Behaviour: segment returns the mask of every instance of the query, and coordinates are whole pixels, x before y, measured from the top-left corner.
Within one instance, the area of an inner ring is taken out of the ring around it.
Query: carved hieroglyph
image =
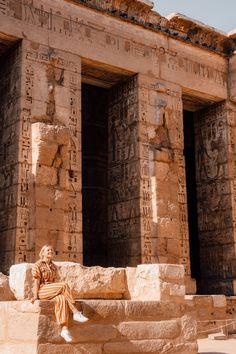
[[[165,83],[165,82],[140,75],[139,80],[140,89],[139,94],[141,111],[140,118],[140,134],[142,143],[141,148],[142,153],[141,157],[143,166],[142,170],[143,196],[142,201],[147,207],[143,209],[142,228],[142,232],[144,253],[143,262],[161,262],[178,263],[183,264],[187,275],[190,276],[189,244],[188,235],[185,165],[183,153],[183,127],[181,90],[178,86]]]
[[[80,155],[81,147],[80,108],[80,59],[76,56],[66,53],[59,52],[49,47],[37,45],[31,42],[25,41],[22,47],[22,85],[20,135],[19,166],[19,184],[17,216],[16,253],[15,262],[34,260],[42,244],[50,243],[54,246],[58,257],[81,262],[82,252],[81,205],[81,180],[78,176],[81,172],[81,160]]]
[[[21,185],[18,180],[18,176],[17,172],[19,167],[18,160],[18,155],[23,152],[19,146],[19,141],[18,137],[21,130],[20,123],[20,118],[22,114],[20,107],[20,93],[21,51],[19,46],[12,49],[8,54],[7,59],[2,57],[0,65],[0,74],[1,78],[0,87],[0,96],[1,100],[0,111],[0,122],[1,126],[0,135],[0,264],[3,271],[7,270],[6,265],[14,263],[15,259],[14,248],[15,250],[15,234],[18,233],[19,237],[24,237],[24,227],[29,225],[20,225],[23,227],[19,229],[16,222],[17,214],[20,212],[19,207],[24,202],[20,197],[20,192],[24,193],[28,187],[23,180]],[[20,257],[22,256],[21,260],[24,261],[23,253],[25,244],[23,241],[18,244],[18,252]]]
[[[232,279],[235,274],[235,254],[232,207],[234,208],[232,202],[234,179],[235,178],[233,157],[234,149],[234,125],[233,121],[234,113],[229,111],[227,104],[224,102],[198,113],[195,122],[197,186],[198,212],[199,237],[200,247],[200,263],[202,280],[200,285],[201,291],[206,293],[213,292],[217,293],[222,292],[229,295],[233,293],[233,286]]]
[[[115,266],[130,265],[135,265],[140,262],[141,258],[140,225],[140,171],[139,148],[139,131],[138,129],[139,123],[138,94],[137,75],[112,89],[110,94],[109,109],[109,123],[108,134],[109,138],[108,173],[109,194],[108,199],[108,263]]]

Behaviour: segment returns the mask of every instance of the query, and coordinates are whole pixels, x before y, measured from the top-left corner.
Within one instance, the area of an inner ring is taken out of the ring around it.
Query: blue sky
[[[161,15],[165,16],[173,12],[178,12],[207,24],[225,32],[231,31],[231,30],[236,28],[236,0],[152,0],[155,4],[155,10],[161,14]]]

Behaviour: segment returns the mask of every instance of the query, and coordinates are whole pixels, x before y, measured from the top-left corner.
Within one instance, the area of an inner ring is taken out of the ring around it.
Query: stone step
[[[33,304],[28,301],[18,301],[0,302],[0,353],[9,354],[81,354],[102,354],[154,353],[158,354],[168,352],[168,354],[197,354],[196,335],[196,323],[191,313],[186,314],[185,306],[180,304],[152,301],[106,300],[80,300],[75,304],[90,320],[86,323],[78,323],[70,319],[70,328],[74,341],[69,345],[60,337],[60,328],[55,321],[54,308],[54,303],[50,301],[37,301]]]

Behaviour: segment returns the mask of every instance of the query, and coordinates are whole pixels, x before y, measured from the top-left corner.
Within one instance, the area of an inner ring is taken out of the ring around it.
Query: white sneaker
[[[73,316],[73,320],[83,323],[88,321],[88,318],[84,316],[81,312],[78,311],[74,313]]]
[[[68,329],[62,329],[61,333],[60,334],[63,339],[67,342],[72,342],[73,339]]]

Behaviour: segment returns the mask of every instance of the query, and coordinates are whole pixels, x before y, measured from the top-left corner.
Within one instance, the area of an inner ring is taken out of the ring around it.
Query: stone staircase
[[[0,328],[0,354],[114,354],[148,353],[165,354],[197,354],[196,333],[196,324],[192,315],[184,304],[159,301],[104,300],[87,300],[77,301],[77,305],[90,320],[84,324],[79,324],[71,319],[70,328],[75,342],[66,344],[59,334],[60,330],[55,321],[53,301],[37,301],[32,305],[29,300],[19,301],[0,302],[1,323]]]

